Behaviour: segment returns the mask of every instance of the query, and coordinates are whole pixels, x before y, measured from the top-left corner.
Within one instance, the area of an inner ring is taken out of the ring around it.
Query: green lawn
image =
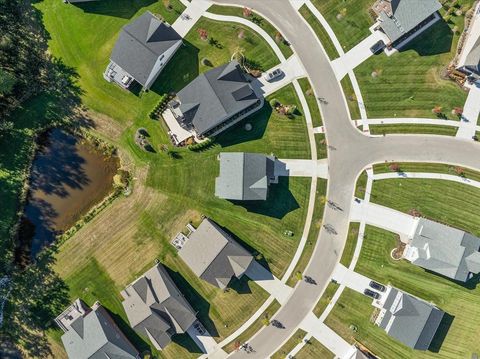
[[[314,212],[312,217],[312,221],[306,244],[299,260],[286,284],[293,287],[298,280],[296,274],[297,272],[303,273],[310,259],[316,244],[322,223],[325,204],[325,199],[327,187],[327,180],[325,179],[318,178],[316,191]]]
[[[323,125],[322,119],[316,98],[310,83],[309,79],[305,77],[298,80],[299,83],[304,94],[311,113],[313,127],[318,127]]]
[[[316,305],[313,310],[313,313],[318,317],[322,314],[330,302],[338,288],[340,287],[340,285],[334,282],[330,282],[327,286],[326,290],[325,291],[319,301]]]
[[[365,197],[365,194],[368,177],[368,176],[366,171],[363,171],[359,177],[356,183],[355,193],[355,197],[362,199],[366,198]]]
[[[349,229],[347,237],[347,241],[340,260],[341,264],[348,268],[353,258],[354,253],[358,237],[360,223],[356,222],[350,222]]]
[[[273,354],[270,358],[273,359],[278,359],[285,358],[286,356],[295,346],[301,342],[307,333],[301,329],[297,329],[297,330],[283,346],[278,349],[278,351]]]
[[[349,76],[347,75],[340,81],[345,96],[350,113],[351,119],[353,120],[357,120],[361,118],[361,116],[358,101],[354,91],[352,83]]]
[[[315,141],[316,143],[317,155],[317,159],[323,159],[327,158],[328,154],[328,152],[326,138],[325,134],[321,133],[317,133],[319,134],[314,134]]]
[[[476,181],[480,181],[480,173],[476,171],[471,170],[467,168],[463,168],[459,166],[454,166],[445,164],[437,163],[427,163],[405,162],[394,163],[399,166],[401,172],[413,172],[436,173],[441,173],[464,177]],[[390,168],[391,163],[381,163],[373,166],[374,174],[386,173],[393,172]]]
[[[325,29],[318,20],[308,7],[304,4],[299,10],[300,13],[308,23],[322,44],[330,60],[332,60],[339,57],[338,51],[336,49],[333,43]]]
[[[246,18],[259,26],[276,42],[285,58],[289,58],[293,53],[292,49],[291,49],[289,44],[278,37],[279,32],[272,24],[258,14],[252,11],[252,15],[250,17]],[[207,11],[216,14],[241,17],[244,18],[243,11],[242,7],[227,6],[217,5],[212,5]]]
[[[244,343],[249,340],[252,336],[265,326],[264,321],[270,319],[278,310],[282,306],[275,299],[267,308],[257,320],[242,333],[233,341],[222,348],[224,350],[228,353],[230,353],[234,351],[238,343]]]
[[[388,57],[383,54],[377,56],[373,56],[356,68],[355,73],[361,89],[367,113],[369,118],[413,117],[428,118],[435,117],[431,110],[436,106],[442,106],[442,117],[458,121],[458,116],[450,114],[454,107],[463,107],[466,99],[466,93],[457,84],[444,78],[445,70],[454,56],[457,46],[459,35],[463,30],[465,17],[452,15],[449,23],[440,21],[413,40],[398,53]],[[468,8],[474,2],[470,0],[462,0],[458,2],[463,7]],[[458,30],[455,34],[451,31],[454,27]]]
[[[370,0],[345,0],[341,1],[331,0],[312,0],[312,2],[325,18],[335,33],[345,52],[349,50],[370,34],[369,27],[374,24],[374,19],[370,16],[368,10],[374,3]]]
[[[375,181],[372,190],[371,201],[407,213],[411,210],[415,209],[420,212],[423,216],[471,232],[480,237],[480,214],[478,210],[478,204],[480,200],[480,189],[464,184],[443,180],[419,179],[387,179]]]
[[[311,338],[299,352],[295,355],[295,359],[310,359],[314,358],[323,359],[333,358],[336,356],[331,352],[317,340],[315,338]]]
[[[397,134],[431,134],[449,136],[455,136],[457,132],[458,128],[453,126],[435,125],[411,124],[390,124],[386,125],[369,125],[370,133],[374,135]]]

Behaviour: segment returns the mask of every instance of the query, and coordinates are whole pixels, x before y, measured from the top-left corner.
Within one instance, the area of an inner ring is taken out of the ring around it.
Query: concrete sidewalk
[[[438,119],[420,118],[378,118],[376,119],[367,119],[363,120],[364,124],[366,122],[370,125],[393,124],[417,124],[449,126],[458,127],[461,125],[461,121],[449,120]]]
[[[280,176],[301,177],[313,177],[328,178],[328,163],[327,159],[323,159],[315,161],[313,160],[289,159],[278,159],[275,163],[275,173]]]
[[[363,221],[368,224],[385,229],[392,232],[399,234],[403,242],[404,241],[413,236],[418,220],[417,218],[390,208],[371,203],[366,203],[365,201],[359,200],[359,202],[353,201],[351,209],[350,220],[362,222]]]
[[[387,173],[375,174],[373,177],[374,180],[378,180],[396,178],[418,178],[427,179],[446,180],[469,185],[480,189],[480,182],[456,175],[437,173],[410,172],[391,172]]]
[[[257,284],[265,290],[276,299],[280,304],[284,304],[287,300],[293,290],[293,289],[285,284],[277,278],[273,276],[274,275],[258,263],[259,262],[254,261],[250,266],[245,274],[246,275]]]
[[[188,32],[192,29],[196,22],[204,15],[206,11],[212,4],[210,1],[202,0],[194,0],[185,4],[187,7],[172,25],[172,26],[182,38],[186,36]]]
[[[456,137],[469,140],[472,140],[472,138],[475,134],[477,127],[477,123],[480,113],[480,81],[473,86],[471,88],[464,106],[463,113],[459,129],[457,133]]]

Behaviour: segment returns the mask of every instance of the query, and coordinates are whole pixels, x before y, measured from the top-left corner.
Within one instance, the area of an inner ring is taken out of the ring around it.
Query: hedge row
[[[206,140],[202,142],[190,145],[188,147],[189,150],[197,152],[206,149],[211,146],[214,142],[215,138],[213,137],[211,137]]]
[[[165,95],[162,95],[159,101],[156,106],[152,109],[149,114],[149,118],[153,119],[157,119],[160,114],[164,111],[170,98],[171,97],[167,94],[163,94]]]

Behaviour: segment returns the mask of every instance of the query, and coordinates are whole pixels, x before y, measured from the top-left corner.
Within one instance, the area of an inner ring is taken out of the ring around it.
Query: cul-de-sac
[[[276,359],[479,359],[480,347],[480,0],[0,0],[0,358],[83,359],[224,359],[229,358]]]

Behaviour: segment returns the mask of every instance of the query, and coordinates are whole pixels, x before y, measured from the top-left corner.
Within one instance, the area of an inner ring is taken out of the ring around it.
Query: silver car
[[[283,72],[280,68],[274,70],[270,72],[269,72],[264,75],[264,79],[267,81],[271,81],[277,78],[283,74]]]

